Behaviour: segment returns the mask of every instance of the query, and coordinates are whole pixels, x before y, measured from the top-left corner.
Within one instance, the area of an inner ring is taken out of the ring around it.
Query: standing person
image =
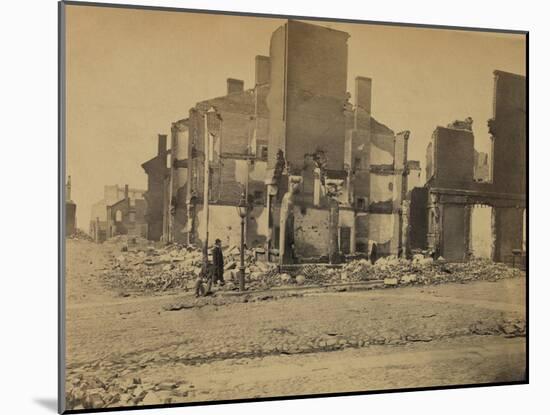
[[[224,279],[223,275],[224,271],[224,261],[223,254],[221,246],[221,240],[216,238],[213,253],[213,263],[215,270],[214,282],[217,283],[218,281],[220,285],[224,285]]]
[[[373,242],[372,245],[369,257],[370,257],[371,263],[374,265],[376,261],[378,258],[377,250],[377,246],[376,242]]]

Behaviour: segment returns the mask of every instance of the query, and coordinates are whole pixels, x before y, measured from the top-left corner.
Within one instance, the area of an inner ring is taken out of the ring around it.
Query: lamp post
[[[244,253],[244,237],[245,219],[247,215],[248,211],[248,204],[246,198],[246,193],[243,191],[241,198],[237,207],[238,213],[241,219],[241,232],[240,255],[239,280],[239,290],[244,292],[245,288],[245,276]]]

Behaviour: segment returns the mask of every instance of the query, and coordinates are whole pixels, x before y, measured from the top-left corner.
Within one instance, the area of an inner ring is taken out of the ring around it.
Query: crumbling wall
[[[414,188],[421,187],[425,184],[422,179],[422,172],[418,161],[409,161],[408,165],[407,186],[407,197],[410,197],[411,193]]]
[[[392,175],[382,174],[378,174],[371,172],[370,177],[370,202],[373,203],[387,202],[392,200],[393,196],[394,184],[394,178]]]
[[[189,153],[192,157],[190,164],[192,172],[190,179],[191,186],[190,191],[202,196],[203,189],[204,163],[204,112],[213,107],[217,114],[208,114],[208,130],[214,136],[212,140],[209,157],[212,171],[211,182],[211,199],[227,202],[238,202],[242,192],[242,185],[246,180],[246,158],[261,156],[258,152],[262,143],[267,144],[268,124],[268,110],[266,104],[267,86],[259,86],[257,92],[253,89],[235,92],[225,96],[215,98],[200,102],[189,112]]]
[[[418,187],[411,190],[411,199],[409,223],[409,243],[411,249],[419,249],[423,250],[427,248],[428,220],[428,189]]]
[[[171,228],[170,233],[171,240],[180,243],[188,243],[187,230],[187,221],[188,217],[187,204],[188,173],[189,159],[189,137],[188,120],[185,119],[172,123],[171,134],[171,155],[170,186],[170,212],[169,210]]]
[[[187,183],[177,190],[173,196],[174,200],[174,209],[172,219],[172,236],[174,241],[180,243],[184,244],[188,242],[188,217],[187,194]]]
[[[144,197],[147,202],[147,212],[146,217],[147,225],[148,239],[159,241],[164,234],[164,217],[167,199],[165,192],[167,191],[166,180],[169,176],[169,170],[167,164],[168,151],[167,148],[167,136],[159,134],[158,139],[158,148],[156,156],[141,165],[148,177],[147,191]]]
[[[219,203],[227,203],[239,201],[243,191],[247,172],[247,160],[243,159],[223,158],[219,163],[212,167],[210,181],[210,200]]]
[[[313,153],[320,149],[328,155],[327,168],[336,170],[343,169],[344,161],[345,118],[343,108],[346,99],[347,75],[347,60],[348,56],[347,45],[348,34],[343,32],[316,25],[289,20],[287,27],[285,115],[286,126],[285,137],[285,155],[292,166],[301,166],[304,153]]]
[[[254,111],[253,107],[247,108],[237,112],[228,111],[222,106],[221,114],[223,121],[221,135],[221,153],[246,154],[249,145],[252,138],[254,125],[250,118]],[[242,94],[253,94],[253,92],[246,91]],[[253,98],[252,96],[247,98],[247,100]]]
[[[327,255],[329,247],[329,213],[327,209],[309,208],[306,209],[296,206],[294,210],[295,242],[297,255],[303,257],[311,257]]]
[[[252,210],[249,213],[247,223],[246,234],[247,246],[250,248],[263,247],[266,242],[268,233],[268,223],[267,219],[268,211],[264,206],[254,206]]]
[[[148,176],[148,189],[146,194],[146,198],[148,205],[147,212],[148,234],[148,239],[157,241],[160,240],[163,234],[163,223],[164,201],[165,178],[162,173],[153,173]],[[162,171],[162,167],[158,169]]]
[[[353,198],[352,202],[356,202],[357,198],[368,199],[370,195],[370,171],[371,155],[370,134],[369,130],[350,130],[346,132],[346,155],[345,161],[346,165],[350,167],[354,173],[353,182]]]
[[[241,219],[238,213],[236,205],[222,205],[210,204],[209,209],[209,222],[208,226],[209,234],[209,245],[213,244],[216,238],[220,239],[223,245],[235,246],[240,247],[241,231]],[[246,237],[245,242],[249,248],[256,247],[263,244],[267,235],[266,230],[261,224],[265,209],[264,207],[254,207],[248,215],[246,225]],[[206,231],[205,226],[204,213],[204,205],[197,205],[197,215],[196,219],[197,233],[197,238],[196,243],[201,246],[204,242],[203,239]]]
[[[250,165],[249,172],[248,191],[249,197],[255,205],[259,205],[266,206],[266,189],[265,180],[267,173],[267,162],[265,161],[256,160]]]
[[[212,164],[210,181],[211,185],[210,194],[210,200],[214,202],[223,203],[235,203],[239,201],[246,187],[248,175],[248,190],[249,198],[256,204],[265,204],[265,186],[264,182],[266,173],[266,162],[256,160],[252,162],[243,158],[235,158],[223,157],[218,164]]]
[[[339,247],[341,252],[345,254],[349,254],[351,252],[353,244],[352,238],[356,232],[355,216],[355,212],[351,209],[345,209],[341,208],[339,211]]]
[[[466,230],[465,223],[465,207],[462,205],[447,204],[443,206],[443,217],[442,233],[443,238],[441,254],[446,260],[455,261],[461,261],[465,259],[467,250],[465,235]]]
[[[281,150],[286,153],[285,144],[285,138],[286,104],[285,100],[286,88],[286,49],[287,25],[283,25],[273,32],[270,42],[270,60],[271,64],[270,73],[270,86],[266,101],[269,112],[269,127],[268,132],[269,136],[268,151],[268,168],[274,168],[277,161],[277,152]]]
[[[370,215],[365,212],[358,212],[355,219],[356,229],[356,252],[367,253],[368,248],[369,234],[369,217]]]
[[[384,164],[389,164],[393,165],[394,161],[395,147],[395,134],[390,128],[372,118],[371,121],[370,136],[371,146],[370,150],[371,154],[370,158],[373,165]]]
[[[473,182],[474,160],[474,137],[472,132],[468,130],[437,127],[434,133],[433,139],[434,151],[434,167],[435,181],[434,186],[449,187],[468,188]]]
[[[425,181],[428,182],[433,178],[435,172],[434,169],[434,147],[433,142],[430,142],[427,147],[426,150],[426,166]]]
[[[392,247],[392,241],[394,237],[396,223],[394,222],[399,219],[397,214],[386,214],[372,213],[368,215],[368,221],[369,239],[376,242],[377,246],[377,253],[380,255],[388,255],[397,253],[396,251],[395,242]]]

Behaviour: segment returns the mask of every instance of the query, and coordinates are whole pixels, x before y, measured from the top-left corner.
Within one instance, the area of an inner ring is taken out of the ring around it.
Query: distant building
[[[66,185],[65,217],[66,217],[65,231],[65,235],[68,236],[75,234],[76,230],[76,206],[75,202],[71,198],[71,176],[69,176]]]
[[[134,236],[147,237],[147,224],[145,220],[145,216],[147,204],[143,196],[146,191],[130,188],[126,184],[123,188],[117,185],[106,185],[104,188],[104,198],[93,205],[90,221],[90,234],[96,242],[102,242],[111,237],[118,235],[130,235]]]

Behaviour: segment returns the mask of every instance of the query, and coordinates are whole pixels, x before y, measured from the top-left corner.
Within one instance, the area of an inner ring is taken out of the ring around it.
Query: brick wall
[[[435,186],[448,187],[457,187],[466,188],[472,185],[473,181],[474,161],[474,137],[472,131],[437,127],[433,134],[434,156],[435,157],[434,164]]]
[[[524,77],[495,70],[495,87],[494,118],[491,122],[490,130],[494,138],[494,154],[493,181],[495,191],[524,194],[526,190],[526,149],[527,145],[526,136],[526,81]]]

